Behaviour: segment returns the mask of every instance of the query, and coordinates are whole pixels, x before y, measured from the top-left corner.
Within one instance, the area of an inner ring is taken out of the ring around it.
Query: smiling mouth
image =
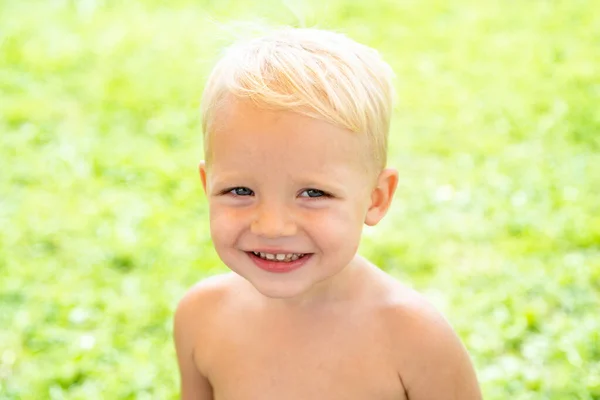
[[[257,257],[267,261],[280,262],[284,263],[289,262],[296,261],[306,256],[310,253],[265,253],[257,251],[249,251],[248,253],[252,254]]]
[[[299,260],[309,254],[307,253],[276,253],[278,254],[251,251],[250,253],[257,257],[258,257],[264,260],[275,262],[279,262],[286,263]]]
[[[256,251],[247,251],[246,253],[257,267],[270,273],[288,273],[296,270],[306,265],[311,259],[314,253],[265,253]]]

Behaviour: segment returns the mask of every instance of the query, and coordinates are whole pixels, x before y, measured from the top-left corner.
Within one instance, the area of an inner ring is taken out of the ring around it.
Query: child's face
[[[216,128],[211,134],[209,165],[201,165],[201,175],[209,201],[211,234],[217,253],[228,267],[251,282],[258,291],[269,297],[280,298],[292,298],[308,293],[318,283],[330,279],[347,266],[355,257],[364,223],[376,224],[386,211],[389,200],[381,207],[381,193],[377,194],[382,179],[386,180],[392,195],[397,180],[395,171],[386,170],[377,178],[371,173],[364,135],[356,134],[324,122],[294,113],[260,109],[247,102],[233,101],[219,112]],[[288,255],[282,262],[267,254],[261,256],[276,260],[263,260],[252,252]]]

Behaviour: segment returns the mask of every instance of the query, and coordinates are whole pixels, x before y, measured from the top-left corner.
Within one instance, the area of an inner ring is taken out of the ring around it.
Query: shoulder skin
[[[204,280],[192,287],[183,297],[178,304],[174,318],[174,339],[181,380],[181,400],[213,400],[212,388],[208,379],[202,372],[198,362],[197,345],[209,340],[209,328],[214,317],[215,306],[221,302],[226,296],[231,278],[231,274],[213,276]]]
[[[383,315],[390,338],[393,355],[399,375],[409,400],[481,400],[482,397],[473,366],[464,346],[448,322],[423,296],[399,284],[399,291],[403,293],[400,299],[391,300],[384,308]]]

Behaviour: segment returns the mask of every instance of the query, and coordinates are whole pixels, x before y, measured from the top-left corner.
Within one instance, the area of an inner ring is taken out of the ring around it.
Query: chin
[[[273,299],[291,299],[301,295],[309,289],[299,285],[298,282],[279,282],[275,281],[269,282],[263,282],[249,281],[257,291],[264,296]]]

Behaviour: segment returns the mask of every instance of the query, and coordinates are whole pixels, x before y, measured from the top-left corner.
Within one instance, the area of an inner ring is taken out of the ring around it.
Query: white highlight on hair
[[[376,50],[355,41],[340,33],[310,28],[283,28],[257,38],[238,42],[228,48],[213,69],[205,87],[201,109],[205,149],[219,109],[229,95],[250,100],[262,107],[295,112],[328,122],[354,132],[367,135],[375,163],[379,169],[385,167],[387,151],[387,140],[394,96],[392,69],[380,56]]]

